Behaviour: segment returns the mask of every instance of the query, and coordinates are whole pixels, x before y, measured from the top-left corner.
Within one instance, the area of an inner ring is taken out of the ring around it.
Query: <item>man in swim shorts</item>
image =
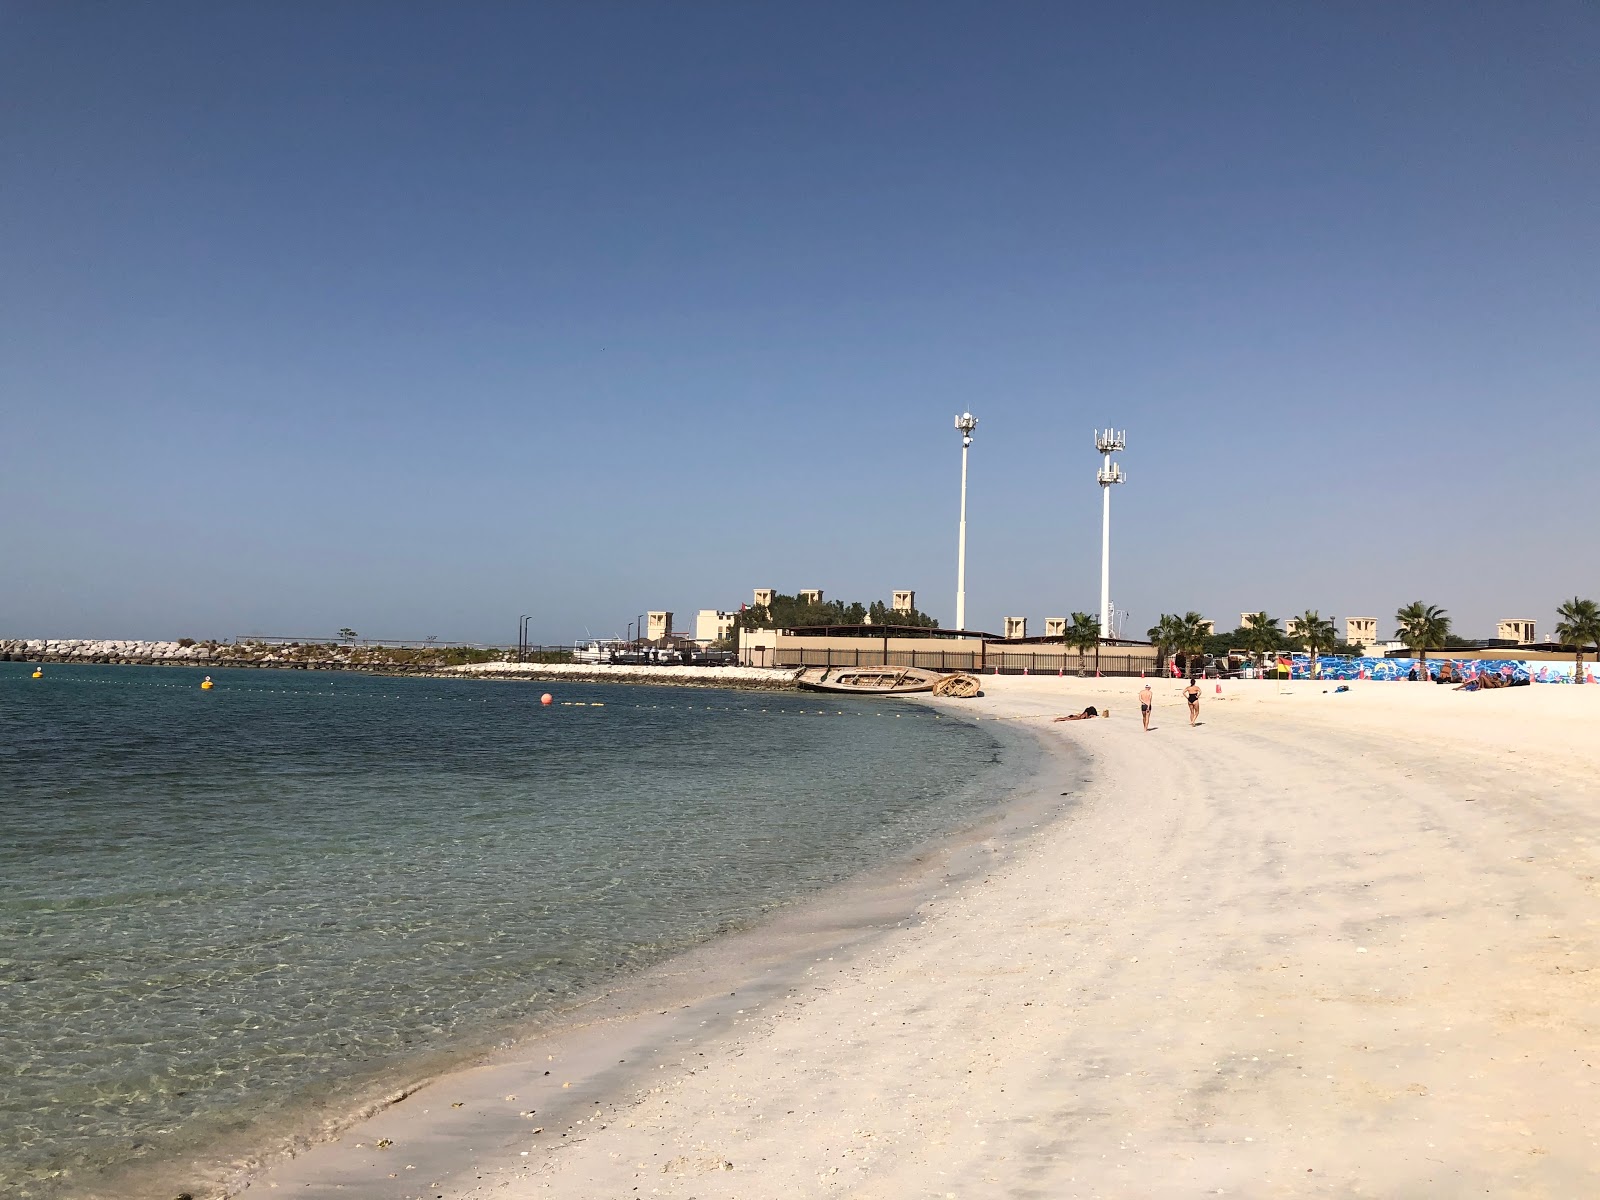
[[[1153,690],[1147,681],[1139,693],[1142,720],[1145,731],[1150,731],[1150,719],[1153,703]]]

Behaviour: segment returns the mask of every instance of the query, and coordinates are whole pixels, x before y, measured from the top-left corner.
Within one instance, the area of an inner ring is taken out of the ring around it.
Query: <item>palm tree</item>
[[[1426,653],[1428,649],[1442,647],[1450,633],[1451,620],[1443,609],[1417,601],[1403,607],[1396,612],[1397,638],[1405,643],[1418,657],[1420,666],[1419,680],[1426,682],[1429,678],[1426,668]]]
[[[1564,603],[1558,607],[1557,614],[1560,619],[1556,627],[1556,635],[1564,643],[1575,647],[1575,663],[1574,682],[1584,683],[1583,656],[1585,646],[1593,645],[1600,648],[1600,606],[1594,601],[1575,597],[1572,601]]]
[[[1291,637],[1306,646],[1314,668],[1322,650],[1331,648],[1338,643],[1337,633],[1333,620],[1320,617],[1318,610],[1309,610],[1290,620]]]
[[[1162,613],[1156,625],[1151,627],[1146,633],[1158,653],[1158,663],[1166,659],[1167,655],[1177,647],[1181,640],[1181,618],[1172,614]]]
[[[1098,651],[1101,631],[1099,618],[1082,612],[1072,612],[1070,622],[1065,632],[1065,642],[1077,650],[1080,656],[1080,663],[1084,655],[1091,649]]]
[[[1264,668],[1266,654],[1277,649],[1282,635],[1278,620],[1269,616],[1264,610],[1247,616],[1244,626],[1246,648],[1258,656],[1258,666]]]
[[[1194,673],[1195,660],[1202,652],[1209,634],[1209,625],[1200,613],[1189,610],[1176,620],[1177,649],[1183,654],[1185,674],[1192,679]]]

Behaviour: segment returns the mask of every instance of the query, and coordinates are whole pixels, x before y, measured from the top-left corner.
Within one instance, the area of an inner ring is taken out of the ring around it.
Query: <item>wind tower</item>
[[[1103,525],[1101,579],[1100,623],[1102,637],[1110,637],[1112,619],[1109,582],[1110,564],[1110,501],[1112,485],[1126,482],[1121,467],[1113,461],[1111,456],[1124,450],[1126,445],[1126,432],[1108,429],[1095,432],[1096,448],[1103,458],[1103,464],[1096,477],[1103,491]]]

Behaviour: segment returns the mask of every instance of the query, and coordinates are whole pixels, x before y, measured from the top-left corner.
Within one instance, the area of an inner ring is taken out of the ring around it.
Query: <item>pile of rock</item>
[[[349,669],[395,673],[419,673],[436,669],[441,663],[436,652],[330,643],[234,642],[196,641],[187,638],[175,641],[147,641],[99,639],[56,639],[0,640],[0,661],[24,661],[97,664],[271,667],[305,670],[332,670]]]
[[[0,641],[0,661],[27,661],[143,665],[283,666],[304,669],[333,669],[357,665],[382,666],[382,654],[341,645],[285,645],[245,642],[148,641],[92,639],[34,639]]]
[[[238,647],[223,644],[194,642],[80,639],[34,639],[0,641],[0,661],[64,661],[114,663],[205,663],[216,662]]]

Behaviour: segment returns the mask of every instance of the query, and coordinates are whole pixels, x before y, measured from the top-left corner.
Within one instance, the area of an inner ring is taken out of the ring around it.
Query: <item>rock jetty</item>
[[[374,648],[328,644],[195,641],[187,638],[174,641],[150,641],[107,639],[54,639],[0,640],[0,661],[19,661],[139,665],[249,666],[303,669],[432,669],[437,663],[413,664],[400,660],[395,653]]]

